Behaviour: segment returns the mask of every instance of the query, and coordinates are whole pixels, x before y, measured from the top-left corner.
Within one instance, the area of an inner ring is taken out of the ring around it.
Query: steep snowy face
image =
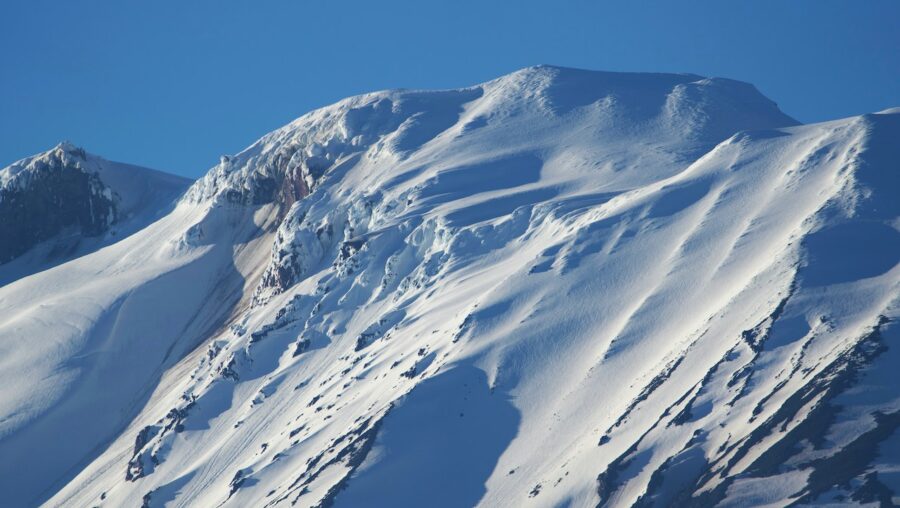
[[[46,261],[58,261],[74,255],[83,239],[94,239],[93,244],[104,243],[100,237],[134,230],[147,224],[147,219],[138,225],[130,224],[136,216],[161,214],[188,187],[188,180],[142,168],[106,161],[68,143],[62,143],[48,151],[22,160],[0,170],[0,264],[8,263],[42,243],[47,242],[36,256]],[[5,272],[12,273],[16,269],[6,267]]]
[[[20,501],[58,506],[331,506],[533,506],[732,505],[878,501],[899,491],[900,399],[895,384],[900,248],[898,111],[800,127],[748,84],[689,75],[603,73],[536,66],[466,90],[368,93],[310,113],[223,161],[192,187],[172,213],[126,241],[0,291],[0,337],[43,334],[66,346],[49,361],[29,348],[7,346],[11,360],[0,364],[0,382],[16,385],[0,402],[0,454],[28,467],[0,466],[0,488]],[[46,326],[30,302],[50,302],[61,319]],[[47,286],[79,289],[78,298],[61,302]],[[67,468],[33,458],[35,449],[67,459]],[[104,399],[91,390],[111,378],[120,382]],[[130,408],[109,419],[92,416],[112,406]],[[77,442],[48,434],[77,428]],[[15,382],[25,368],[37,372],[30,383]]]

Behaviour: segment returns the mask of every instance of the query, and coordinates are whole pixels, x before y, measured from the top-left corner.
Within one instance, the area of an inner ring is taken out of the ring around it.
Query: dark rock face
[[[89,173],[60,157],[51,157],[32,173],[26,185],[11,185],[0,189],[0,263],[5,263],[24,253],[37,244],[51,238],[67,228],[74,227],[84,236],[100,236],[117,220],[116,196],[100,179],[96,174]]]
[[[271,203],[278,203],[282,217],[294,202],[301,200],[311,192],[310,184],[319,179],[333,163],[320,157],[308,156],[302,153],[301,146],[292,144],[282,148],[272,155],[270,159],[259,172],[251,173],[242,187],[225,191],[224,195],[227,202],[245,205],[261,205]],[[226,164],[231,159],[225,159]]]

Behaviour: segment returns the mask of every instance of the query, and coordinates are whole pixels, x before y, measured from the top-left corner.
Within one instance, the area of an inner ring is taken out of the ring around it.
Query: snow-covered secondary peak
[[[154,187],[169,187],[182,188],[191,181],[185,178],[155,170],[123,163],[109,161],[67,141],[63,141],[47,151],[22,159],[0,170],[0,189],[8,190],[15,188],[22,189],[28,187],[34,180],[54,171],[77,171],[97,176],[109,190],[117,195],[120,211],[127,214],[146,204],[147,194],[155,191]]]
[[[797,125],[748,84],[689,75],[601,73],[541,66],[458,91],[385,91],[354,97],[302,117],[214,167],[169,213],[125,240],[0,289],[0,458],[0,488],[12,505],[85,506],[725,506],[891,502],[900,490],[900,397],[896,385],[900,280],[899,115],[896,110],[812,125]]]
[[[5,264],[40,246],[28,259],[17,260],[16,266],[3,266],[0,270],[0,285],[47,265],[96,248],[113,240],[116,235],[127,234],[147,225],[151,220],[170,208],[176,198],[181,195],[191,182],[186,179],[141,167],[108,161],[68,142],[62,142],[47,151],[18,161],[0,170],[0,264]]]
[[[5,189],[26,187],[36,178],[40,178],[43,174],[57,170],[74,171],[79,170],[87,172],[100,173],[106,168],[103,159],[88,153],[83,149],[67,141],[63,141],[46,151],[19,160],[0,170],[0,187]]]

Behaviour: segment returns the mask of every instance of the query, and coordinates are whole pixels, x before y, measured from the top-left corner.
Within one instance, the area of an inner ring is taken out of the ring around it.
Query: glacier
[[[63,160],[62,171],[83,171],[116,210],[100,230],[68,226],[41,237],[0,267],[0,489],[8,506],[695,506],[892,504],[900,493],[900,395],[896,381],[900,271],[900,109],[802,126],[746,82],[684,74],[611,73],[537,65],[474,87],[443,91],[395,90],[360,95],[305,115],[220,162],[194,184],[160,173],[106,161],[66,143],[0,171],[0,190],[42,193],[40,160]]]

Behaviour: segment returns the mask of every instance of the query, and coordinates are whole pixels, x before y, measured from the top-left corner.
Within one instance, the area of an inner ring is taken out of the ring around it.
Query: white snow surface
[[[354,97],[306,115],[223,161],[190,188],[172,211],[126,238],[0,287],[0,489],[8,506],[492,506],[773,505],[848,501],[874,473],[879,484],[900,493],[900,396],[896,384],[900,208],[900,110],[800,126],[747,83],[689,75],[604,73],[539,65],[471,88],[442,91],[386,91]],[[306,196],[280,202],[270,182]]]

